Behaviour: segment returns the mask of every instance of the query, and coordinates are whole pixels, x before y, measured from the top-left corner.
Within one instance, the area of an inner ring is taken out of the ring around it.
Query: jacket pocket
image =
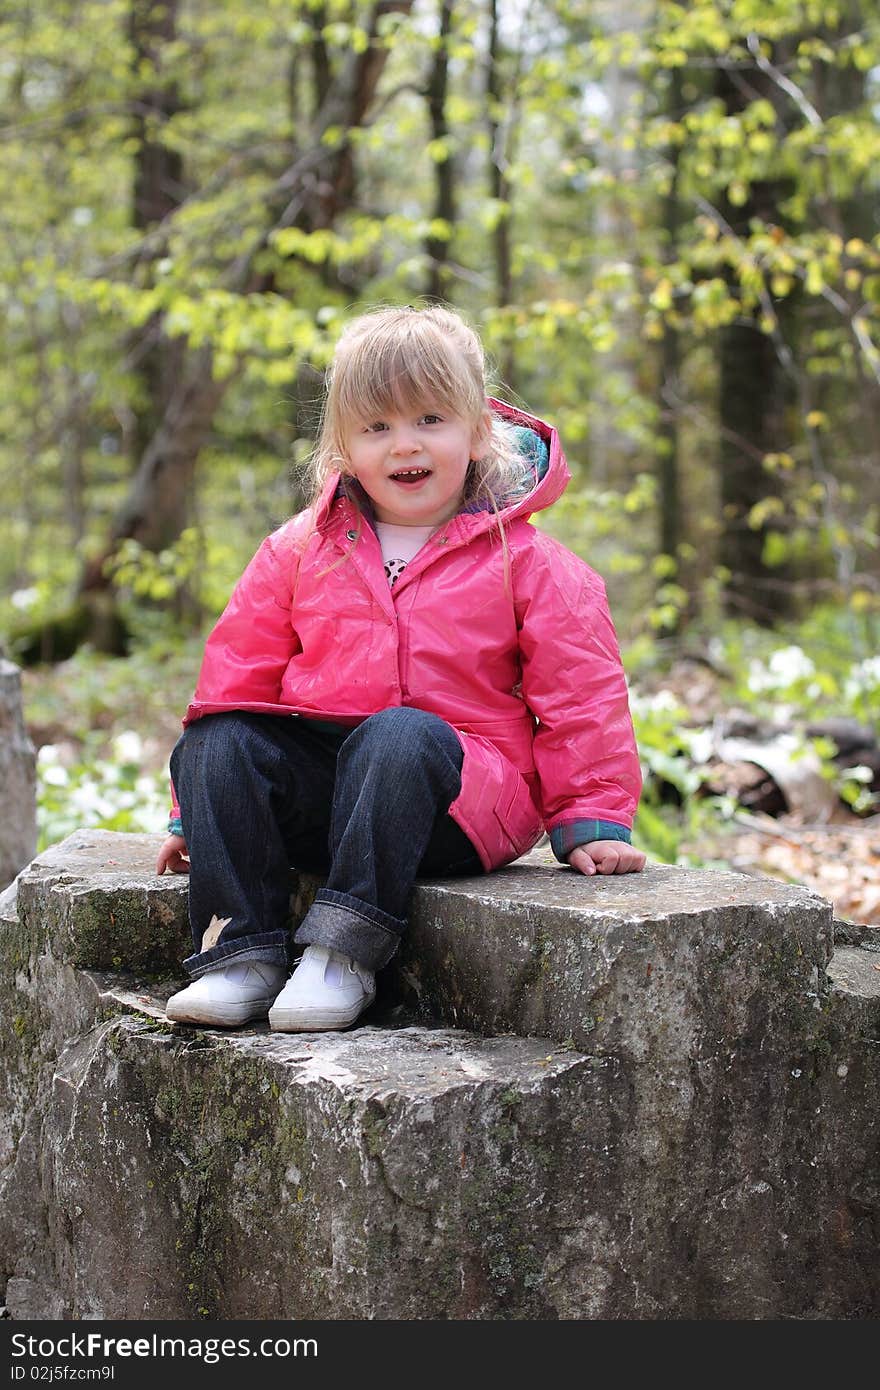
[[[483,731],[471,732],[473,725],[458,730],[464,749],[461,792],[449,811],[478,849],[484,867],[489,870],[510,862],[533,847],[542,833],[543,825],[540,814],[531,794],[529,780]]]
[[[532,724],[525,719],[481,720],[457,725],[461,733],[479,738],[484,745],[489,745],[522,773],[534,774],[534,762],[532,750]]]
[[[523,774],[480,729],[474,740],[480,742],[480,757],[485,810],[491,806],[491,814],[495,824],[495,838],[500,834],[505,859],[516,859],[539,840],[544,826]]]
[[[531,849],[540,837],[543,829],[542,820],[533,800],[526,779],[509,760],[499,755],[501,767],[501,780],[494,808],[494,815],[505,837],[510,843],[517,857]]]

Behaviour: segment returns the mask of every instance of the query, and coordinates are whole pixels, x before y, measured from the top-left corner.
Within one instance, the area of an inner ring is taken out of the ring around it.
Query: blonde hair
[[[439,404],[475,428],[488,409],[485,355],[478,336],[456,312],[436,305],[421,307],[386,307],[363,314],[348,324],[341,334],[326,381],[327,386],[317,443],[308,468],[310,502],[316,501],[333,472],[347,472],[346,439],[353,426],[430,401]],[[472,460],[465,479],[463,506],[486,504],[495,513],[529,489],[511,425],[492,414],[488,443],[480,459]]]

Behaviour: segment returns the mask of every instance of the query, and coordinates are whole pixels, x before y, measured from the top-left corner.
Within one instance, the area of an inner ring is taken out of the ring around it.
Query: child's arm
[[[238,581],[224,610],[207,639],[195,695],[196,701],[226,703],[274,703],[279,701],[283,677],[290,660],[301,648],[292,623],[291,609],[298,551],[290,542],[291,522],[263,542]]]
[[[556,857],[584,874],[634,872],[644,867],[645,857],[628,843],[641,787],[641,773],[629,709],[626,681],[602,579],[576,556],[544,534],[514,557],[515,598],[518,623],[523,698],[538,722],[533,745],[544,819]]]

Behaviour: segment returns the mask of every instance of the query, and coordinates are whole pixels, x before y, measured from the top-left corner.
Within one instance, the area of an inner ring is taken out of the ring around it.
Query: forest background
[[[299,506],[298,466],[309,454],[320,405],[322,373],[342,323],[364,306],[444,299],[475,323],[492,357],[496,393],[557,424],[575,474],[565,498],[539,520],[606,577],[629,676],[647,787],[635,833],[653,858],[776,873],[818,887],[852,921],[880,922],[880,641],[880,0],[732,0],[609,4],[601,0],[19,0],[0,9],[0,286],[4,370],[0,384],[0,645],[24,669],[25,717],[39,753],[40,847],[83,825],[163,831],[168,757],[196,676],[203,638],[260,539]]]

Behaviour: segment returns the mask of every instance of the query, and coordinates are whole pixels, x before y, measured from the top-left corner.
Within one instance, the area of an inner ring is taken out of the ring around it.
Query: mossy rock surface
[[[355,1318],[851,1318],[876,1316],[879,1306],[880,978],[871,944],[833,948],[830,907],[812,894],[765,880],[664,868],[616,881],[584,882],[540,854],[489,878],[420,884],[413,895],[411,931],[362,1024],[346,1034],[273,1035],[264,1024],[226,1031],[170,1025],[163,1009],[189,947],[185,880],[153,872],[160,837],[82,831],[39,858],[21,878],[18,902],[0,920],[0,1112],[0,1249],[12,1318]],[[305,910],[316,881],[293,883],[293,916]]]

